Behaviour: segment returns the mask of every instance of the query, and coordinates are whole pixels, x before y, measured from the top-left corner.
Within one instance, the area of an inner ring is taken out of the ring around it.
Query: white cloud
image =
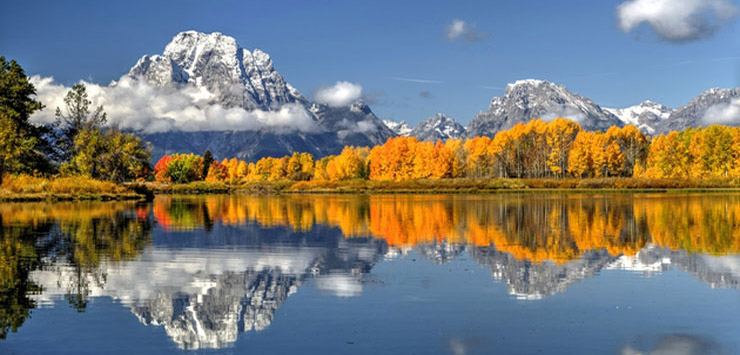
[[[703,125],[715,124],[734,125],[740,125],[740,97],[727,103],[718,104],[711,107],[706,111],[700,120],[699,123]]]
[[[664,40],[672,42],[684,42],[701,39],[711,35],[725,22],[734,18],[738,13],[738,7],[728,0],[629,0],[617,6],[617,15],[619,27],[625,32],[630,32],[645,22],[658,36]]]
[[[354,102],[360,98],[362,94],[362,86],[358,84],[345,81],[338,81],[332,86],[319,89],[316,93],[315,97],[317,101],[336,107],[341,106],[345,106]]]
[[[477,30],[477,24],[458,19],[453,19],[452,22],[447,25],[445,29],[445,36],[448,40],[453,41],[462,39],[471,42],[481,41],[489,36],[486,32]]]
[[[550,122],[555,120],[557,118],[566,118],[573,121],[580,123],[584,122],[587,118],[585,114],[578,109],[572,106],[564,105],[559,108],[551,111],[541,116],[541,119],[546,122]]]
[[[249,110],[238,107],[226,107],[212,102],[213,95],[204,89],[191,86],[176,88],[162,88],[153,86],[144,81],[124,76],[117,83],[107,86],[84,82],[90,99],[94,105],[103,105],[108,115],[109,123],[124,129],[131,129],[148,133],[161,132],[170,130],[197,131],[252,130],[265,128],[291,130],[312,131],[317,128],[313,117],[300,104],[287,104],[273,111]],[[38,123],[50,123],[55,120],[54,111],[56,107],[64,108],[63,98],[70,88],[56,82],[50,77],[32,76],[31,81],[37,89],[37,97],[47,108],[33,115],[32,120]]]

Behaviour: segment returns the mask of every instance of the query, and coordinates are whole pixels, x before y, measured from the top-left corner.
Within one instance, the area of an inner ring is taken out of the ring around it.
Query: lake
[[[158,196],[152,203],[114,202],[6,203],[0,206],[0,354],[70,353],[75,354],[201,353],[472,354],[508,353],[519,354],[732,354],[740,352],[740,194],[665,194],[358,195],[214,196]]]

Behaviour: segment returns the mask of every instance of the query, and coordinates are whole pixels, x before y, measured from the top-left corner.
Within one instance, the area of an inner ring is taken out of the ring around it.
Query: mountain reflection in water
[[[570,285],[606,270],[629,270],[649,275],[672,269],[684,271],[712,287],[740,288],[740,195],[567,195],[332,195],[157,197],[153,203],[46,203],[0,204],[0,337],[19,329],[34,308],[64,299],[80,312],[84,312],[91,297],[109,297],[127,305],[142,324],[161,326],[178,347],[186,349],[221,348],[234,343],[240,333],[267,329],[281,305],[309,280],[319,291],[338,297],[361,296],[375,263],[404,256],[412,250],[435,264],[445,264],[464,254],[489,271],[494,280],[505,283],[511,296],[524,300],[535,300],[565,292]]]

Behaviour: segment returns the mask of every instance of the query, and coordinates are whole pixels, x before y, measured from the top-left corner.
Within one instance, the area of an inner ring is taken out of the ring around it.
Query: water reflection
[[[69,203],[49,204],[30,203],[26,204],[0,204],[0,338],[6,338],[8,331],[16,331],[30,315],[29,310],[35,308],[40,297],[46,294],[47,283],[35,279],[32,274],[39,269],[53,270],[61,265],[70,270],[70,276],[56,282],[57,294],[68,300],[69,304],[81,312],[85,310],[91,287],[104,283],[101,277],[90,277],[90,275],[100,276],[99,272],[101,260],[119,261],[128,260],[139,255],[151,237],[152,220],[148,217],[147,206],[137,206],[133,204]]]
[[[652,275],[673,268],[690,273],[711,287],[740,288],[740,195],[502,195],[498,196],[416,195],[290,195],[286,196],[256,196],[158,197],[152,204],[112,203],[0,204],[0,337],[19,328],[35,307],[64,300],[82,313],[91,297],[111,297],[129,308],[142,324],[161,326],[178,346],[185,349],[220,348],[234,343],[241,332],[266,330],[285,301],[308,281],[320,292],[338,297],[360,297],[375,264],[386,259],[399,258],[411,251],[436,264],[447,264],[464,254],[489,271],[494,280],[505,283],[511,296],[524,300],[535,300],[566,291],[570,285],[606,270],[627,270]]]

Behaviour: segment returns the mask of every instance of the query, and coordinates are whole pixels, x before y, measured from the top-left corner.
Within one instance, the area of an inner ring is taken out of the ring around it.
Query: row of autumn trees
[[[209,152],[204,156],[180,154],[162,157],[153,170],[158,181],[185,182],[196,180],[223,181],[233,183],[255,181],[294,180],[335,181],[357,179],[367,179],[383,181],[400,181],[417,179],[468,178],[501,178],[622,177],[677,178],[740,177],[740,128],[717,126],[673,132],[650,138],[633,126],[612,127],[604,132],[585,131],[575,121],[559,118],[550,122],[535,119],[525,124],[520,123],[508,130],[498,132],[493,138],[479,137],[464,140],[452,139],[442,142],[421,142],[412,137],[390,138],[385,144],[371,148],[348,146],[338,155],[315,159],[309,153],[297,153],[279,158],[268,157],[252,163],[233,158],[214,162]]]
[[[4,173],[43,175],[59,173],[63,175],[76,175],[119,182],[148,176],[151,172],[149,148],[137,137],[106,125],[106,115],[102,106],[93,109],[84,85],[80,84],[74,85],[64,98],[65,108],[56,108],[56,122],[44,125],[37,125],[30,122],[30,117],[34,112],[44,109],[44,105],[35,99],[36,90],[19,64],[13,60],[7,62],[4,57],[0,57],[0,182]]]
[[[279,158],[264,158],[252,163],[233,158],[215,162],[208,151],[204,157],[191,154],[166,155],[153,167],[157,181],[184,182],[197,180],[238,182],[289,180],[327,180],[334,181],[360,179],[387,181],[400,181],[418,179],[469,178],[487,178],[498,177],[515,178],[640,176],[675,177],[669,173],[660,173],[645,162],[657,161],[660,153],[651,146],[649,138],[633,126],[613,127],[603,133],[584,131],[575,121],[559,118],[550,123],[537,119],[497,133],[494,138],[478,137],[464,140],[452,139],[442,142],[421,142],[412,137],[390,138],[385,144],[371,148],[347,146],[340,154],[317,159],[307,153],[297,153]],[[656,141],[664,139],[659,136]]]

